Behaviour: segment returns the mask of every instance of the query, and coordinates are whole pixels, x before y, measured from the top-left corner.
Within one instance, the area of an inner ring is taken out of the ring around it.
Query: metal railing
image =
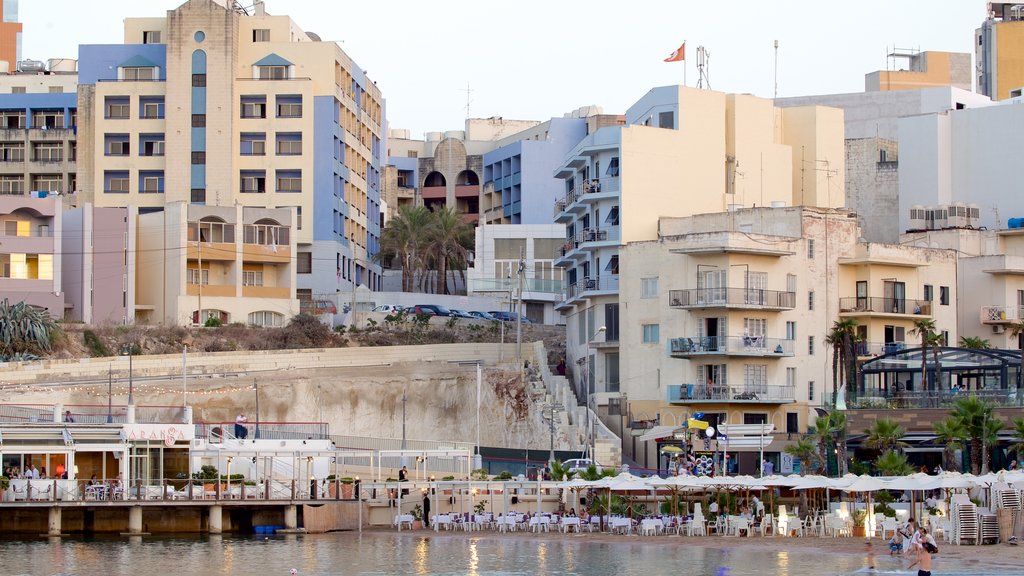
[[[601,228],[586,228],[576,234],[571,238],[566,240],[560,248],[560,255],[564,257],[570,252],[584,246],[589,243],[615,241],[616,242],[620,240],[620,229],[617,225]]]
[[[240,434],[235,434],[236,424],[233,420],[229,422],[204,422],[195,424],[195,433],[197,438],[205,438],[211,442],[218,443],[226,439],[277,439],[281,440],[296,439],[300,440],[315,439],[326,439],[329,435],[329,425],[324,422],[260,422],[250,421],[242,425],[244,432]]]
[[[796,293],[792,292],[749,288],[705,288],[669,290],[669,306],[674,307],[720,307],[724,306],[793,309],[796,304]]]
[[[566,287],[564,302],[584,295],[589,292],[607,291],[613,292],[618,290],[619,282],[619,277],[616,275],[607,275],[597,277],[584,279]]]
[[[473,292],[505,292],[518,290],[518,280],[514,278],[478,278],[469,280]],[[531,292],[561,294],[565,289],[565,280],[527,278],[523,280],[523,292]]]
[[[932,302],[924,300],[882,297],[845,297],[840,299],[840,313],[880,313],[922,315],[931,315]]]
[[[890,409],[913,408],[947,408],[953,405],[958,398],[975,397],[999,407],[1024,406],[1024,392],[1013,389],[990,389],[959,391],[948,390],[896,391],[874,389],[858,390],[847,403],[848,409]]]
[[[854,346],[857,356],[877,356],[895,353],[903,350],[907,347],[905,342],[890,342],[886,343],[868,342],[856,342]]]
[[[619,177],[608,177],[606,178],[598,178],[585,180],[575,185],[573,189],[569,191],[563,199],[556,201],[555,215],[582,198],[588,194],[606,193],[619,191]],[[559,210],[559,203],[561,203],[561,210]]]
[[[795,341],[786,339],[768,338],[761,336],[740,336],[724,337],[702,336],[672,338],[670,342],[670,351],[672,355],[681,356],[715,354],[760,355],[767,356],[793,356]]]
[[[0,422],[9,423],[52,423],[54,420],[54,410],[52,405],[36,404],[4,404],[0,406]]]
[[[745,401],[786,402],[795,401],[795,386],[763,385],[752,384],[731,386],[727,384],[714,384],[671,384],[667,386],[667,401],[675,403],[693,401]]]
[[[1024,318],[1024,306],[983,306],[980,310],[980,323],[985,324],[1016,323]]]

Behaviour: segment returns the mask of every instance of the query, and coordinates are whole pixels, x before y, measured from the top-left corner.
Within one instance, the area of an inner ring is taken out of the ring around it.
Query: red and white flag
[[[664,62],[668,62],[685,61],[685,40],[682,45],[676,50],[671,53],[669,57],[664,60]]]

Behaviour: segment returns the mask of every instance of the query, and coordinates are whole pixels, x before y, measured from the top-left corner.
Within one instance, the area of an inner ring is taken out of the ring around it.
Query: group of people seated
[[[8,478],[33,479],[45,479],[49,478],[46,467],[37,468],[34,464],[28,466],[23,470],[19,467],[8,467],[4,469],[4,476]],[[55,479],[67,479],[67,470],[62,466],[58,466],[55,475],[51,478]]]

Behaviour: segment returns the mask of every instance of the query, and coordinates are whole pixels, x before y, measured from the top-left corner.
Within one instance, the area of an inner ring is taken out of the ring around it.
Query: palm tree
[[[967,432],[962,422],[957,418],[949,415],[946,419],[933,423],[933,430],[936,435],[935,442],[943,446],[943,468],[946,470],[953,470],[960,471],[961,467],[955,459],[955,451],[963,447],[963,442],[967,437]]]
[[[416,284],[416,275],[423,271],[428,237],[432,223],[432,214],[423,206],[404,206],[399,208],[397,214],[389,220],[382,233],[380,243],[380,249],[374,258],[378,261],[398,258],[402,271],[402,290],[408,292],[414,291]]]
[[[986,447],[997,440],[997,434],[1004,424],[993,417],[993,405],[978,399],[975,395],[956,399],[951,415],[958,420],[964,428],[970,451],[971,470],[974,475],[981,474],[988,472],[988,459]]]
[[[799,459],[802,464],[800,471],[801,475],[806,474],[811,468],[811,464],[814,463],[821,467],[819,450],[817,444],[808,438],[801,438],[797,443],[786,447],[784,451]]]
[[[880,452],[893,451],[901,452],[902,448],[904,448],[908,445],[900,440],[905,433],[905,429],[893,420],[884,418],[880,418],[873,423],[865,432],[868,436],[864,443],[866,447],[876,450]]]
[[[836,409],[838,392],[840,386],[845,386],[845,396],[848,402],[851,397],[851,387],[856,385],[856,365],[857,321],[852,318],[843,318],[835,321],[830,332],[826,337],[826,344],[833,349],[833,359],[832,368],[833,378],[832,409]]]
[[[990,349],[991,345],[989,340],[978,337],[961,336],[959,340],[959,346],[963,348],[974,349]]]
[[[910,332],[921,337],[921,360],[922,382],[921,389],[926,391],[928,382],[927,375],[927,361],[926,354],[930,346],[931,337],[935,334],[936,324],[932,318],[918,318],[913,321],[914,328]]]
[[[1020,460],[1024,455],[1024,418],[1018,418],[1013,421],[1014,442],[1010,447],[1010,451],[1015,454],[1015,459]]]
[[[895,476],[906,475],[912,473],[913,469],[907,460],[906,455],[897,452],[893,450],[890,450],[885,452],[876,459],[874,463],[876,468],[882,476]]]
[[[846,447],[846,416],[844,412],[838,411],[833,411],[816,419],[813,433],[817,444],[822,467],[827,473],[828,451],[830,447],[834,446],[837,459],[837,472],[840,476],[845,473]]]
[[[1024,319],[1020,319],[1010,327],[1011,336],[1017,339],[1021,357],[1021,366],[1024,367],[1024,338],[1020,338],[1023,333],[1024,335]],[[1016,385],[1018,389],[1018,394],[1022,384],[1020,371],[1018,371]]]
[[[437,275],[440,285],[435,292],[443,294],[449,294],[447,273],[449,269],[464,270],[469,254],[474,244],[473,229],[455,209],[444,207],[433,212],[433,221],[428,238],[428,253],[437,271]]]

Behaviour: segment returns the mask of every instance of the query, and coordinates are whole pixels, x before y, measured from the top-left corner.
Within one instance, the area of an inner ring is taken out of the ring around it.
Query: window
[[[941,332],[942,346],[949,346],[949,331],[947,330],[942,330]]]
[[[607,392],[618,392],[620,389],[620,378],[619,357],[619,353],[609,353],[605,355],[606,389]]]
[[[798,413],[794,412],[786,412],[786,430],[787,434],[799,434],[799,420]]]
[[[24,143],[20,142],[2,142],[0,145],[0,162],[23,162],[25,157],[24,154],[25,150]]]
[[[24,178],[20,175],[0,175],[0,194],[11,195],[19,195],[24,193]]]
[[[192,75],[192,87],[206,87],[207,81],[206,74],[194,73]]]
[[[786,367],[786,383],[787,387],[794,387],[796,383],[796,367]]]
[[[276,143],[277,155],[302,155],[302,133],[276,133]]]
[[[188,284],[198,285],[196,284],[209,285],[209,269],[188,268],[187,280]]]
[[[58,174],[40,174],[31,176],[31,190],[38,191],[61,192],[63,189],[64,179],[62,175]]]
[[[808,310],[814,311],[815,298],[815,295],[814,291],[809,291],[808,294]]]
[[[266,137],[265,133],[242,133],[240,137],[240,154],[247,156],[261,156],[265,155]]]
[[[205,204],[206,196],[206,190],[201,188],[196,188],[190,190],[190,202],[198,204]]]
[[[62,110],[32,110],[32,128],[51,129],[64,128],[64,115]]]
[[[767,424],[767,413],[744,413],[743,417],[744,421],[743,423],[747,425]]]
[[[614,275],[619,275],[619,257],[617,254],[610,257],[606,266],[605,267],[605,271],[609,272]]]
[[[659,112],[659,122],[658,126],[661,128],[672,129],[674,128],[674,114],[671,110],[666,112]]]
[[[16,94],[22,94],[26,93],[26,87],[24,86],[13,86],[11,90],[11,93]]]
[[[807,259],[814,259],[815,255],[815,241],[812,239],[807,239]]]
[[[744,391],[755,393],[767,393],[767,365],[760,365],[744,364]]]
[[[808,384],[808,400],[813,402],[814,401],[815,389],[815,382],[813,381],[809,381]]]
[[[193,128],[200,127],[206,127],[206,114],[192,114],[191,119],[191,125]]]
[[[658,281],[658,277],[651,278],[641,278],[641,298],[657,298],[659,290]]]
[[[619,225],[619,206],[615,206],[610,209],[606,218],[605,222],[610,225],[615,226]]]
[[[139,171],[139,189],[140,193],[164,193],[164,175],[163,171]]]
[[[312,253],[308,252],[299,252],[297,255],[297,273],[302,274],[308,274],[312,272]]]
[[[949,286],[940,286],[940,292],[939,297],[940,301],[940,305],[949,305]]]
[[[243,286],[263,286],[263,271],[243,271]]]
[[[240,179],[240,191],[243,193],[266,193],[265,182],[265,171],[242,171]]]
[[[130,115],[130,101],[128,96],[107,96],[105,99],[105,118],[110,119],[128,119]]]
[[[270,29],[253,29],[253,42],[270,42]]]
[[[143,44],[157,44],[161,43],[161,35],[160,31],[143,31]]]
[[[206,165],[206,155],[205,151],[193,151],[191,154],[191,165]]]
[[[923,288],[923,300],[930,302],[933,301],[933,286],[929,284],[925,284]]]
[[[164,134],[140,134],[139,139],[140,155],[145,156],[164,156],[165,145],[164,138]]]
[[[277,111],[277,116],[284,118],[298,118],[302,116],[302,95],[278,95],[276,99]]]
[[[65,89],[61,86],[50,86],[48,90],[50,94],[51,93],[63,93]]]
[[[25,111],[23,110],[0,110],[0,128],[9,129],[21,129],[25,128]]]
[[[643,343],[658,343],[660,340],[660,324],[642,324],[642,331]]]
[[[266,96],[241,96],[241,118],[266,118]]]
[[[150,81],[156,79],[156,68],[152,67],[122,67],[122,79],[126,81]]]
[[[130,152],[129,134],[106,134],[104,138],[105,142],[105,156],[128,156]]]
[[[786,321],[786,340],[796,340],[796,321]]]
[[[253,326],[274,327],[278,327],[283,325],[283,315],[281,314],[270,311],[256,311],[258,312],[253,312],[248,315],[248,323]]]
[[[296,230],[302,230],[302,206],[296,206]]]
[[[140,97],[140,118],[145,119],[160,119],[164,118],[164,114],[165,106],[163,97]]]
[[[257,66],[257,78],[263,80],[280,80],[287,79],[288,75],[288,66]]]
[[[276,191],[286,193],[297,193],[302,191],[302,177],[301,170],[276,170]]]
[[[608,166],[606,170],[606,176],[615,177],[619,176],[619,157],[613,157],[609,162]]]
[[[104,190],[108,193],[129,193],[129,175],[128,171],[105,171],[104,176],[105,185]]]
[[[808,354],[810,355],[814,355],[814,347],[815,343],[814,336],[812,335],[808,337]]]
[[[33,144],[33,156],[35,161],[40,162],[61,162],[63,159],[63,144],[60,142],[43,142]]]

